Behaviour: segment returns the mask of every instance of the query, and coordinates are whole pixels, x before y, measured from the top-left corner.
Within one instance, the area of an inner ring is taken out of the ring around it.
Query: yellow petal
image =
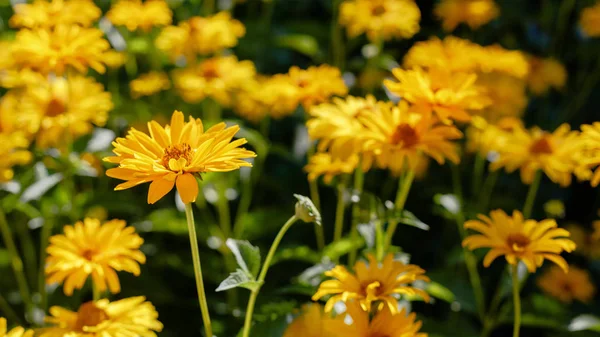
[[[163,179],[157,179],[151,183],[149,188],[147,201],[150,205],[161,199],[165,195],[173,188],[175,183],[174,181],[170,181]]]
[[[184,204],[195,202],[199,191],[198,186],[196,179],[192,174],[187,173],[177,177],[176,184],[177,189],[182,200]]]

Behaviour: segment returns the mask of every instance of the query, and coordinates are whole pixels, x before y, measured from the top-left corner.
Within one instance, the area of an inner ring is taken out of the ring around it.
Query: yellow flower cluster
[[[35,331],[31,330],[25,330],[24,328],[20,327],[16,327],[10,330],[7,329],[7,322],[5,318],[1,317],[0,318],[0,337],[33,337]]]
[[[32,3],[19,3],[14,6],[14,15],[10,18],[9,25],[14,28],[26,28],[31,29],[40,28],[44,28],[48,29],[60,25],[79,25],[83,27],[89,27],[100,17],[102,13],[92,0],[56,0],[49,2],[45,0],[36,0]]]
[[[594,5],[584,9],[581,13],[580,20],[580,25],[584,33],[591,37],[600,37],[600,4],[598,2]]]
[[[500,13],[499,8],[493,0],[442,0],[435,6],[434,13],[442,22],[442,26],[444,30],[449,32],[454,30],[459,24],[464,23],[468,25],[473,30],[475,30],[496,18]]]
[[[120,0],[113,5],[107,14],[107,18],[115,25],[120,26],[125,26],[130,32],[139,29],[146,32],[150,31],[154,27],[171,25],[172,19],[172,13],[166,2],[162,0],[150,0],[143,2],[140,0]]]

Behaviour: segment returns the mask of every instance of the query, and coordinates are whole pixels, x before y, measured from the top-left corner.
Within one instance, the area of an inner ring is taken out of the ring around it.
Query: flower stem
[[[493,171],[489,173],[484,182],[480,194],[475,196],[479,199],[479,204],[478,209],[483,213],[487,213],[489,206],[491,196],[499,176],[499,171]]]
[[[395,202],[395,211],[401,211],[403,210],[411,187],[415,176],[415,172],[411,167],[402,179],[399,180],[398,189]],[[394,220],[390,222],[386,232],[385,239],[384,251],[386,251],[391,247],[392,239],[398,225],[398,221]]]
[[[245,317],[245,321],[243,331],[243,337],[249,337],[250,333],[251,326],[253,313],[257,297],[264,282],[266,275],[276,251],[283,237],[290,227],[295,223],[297,219],[295,215],[290,217],[280,230],[272,244],[264,263],[261,269],[257,282],[258,284],[256,288],[252,290],[248,303]]]
[[[339,8],[342,0],[332,0],[332,9],[333,9],[331,25],[331,50],[332,64],[340,69],[340,71],[343,71],[344,67],[345,56],[343,34],[341,27],[338,24]]]
[[[23,268],[23,264],[14,242],[11,230],[7,222],[4,212],[0,208],[0,231],[3,237],[5,245],[8,251],[19,290],[23,301],[29,310],[33,307],[27,281]]]
[[[198,296],[204,327],[206,337],[213,337],[211,322],[207,303],[202,274],[198,242],[191,203],[185,203],[185,211],[187,222],[194,268]]]
[[[534,179],[529,188],[526,199],[523,209],[523,215],[525,219],[530,219],[535,200],[540,184],[542,173],[539,169],[535,174]]]
[[[23,325],[22,324],[21,320],[5,298],[0,293],[0,309],[6,317],[7,318],[12,322],[19,325]]]
[[[333,242],[336,242],[341,239],[343,231],[344,215],[345,208],[344,201],[344,196],[345,184],[340,182],[337,186],[337,201],[336,212],[334,232],[334,238]]]
[[[518,277],[518,264],[514,264],[512,267],[512,278],[513,292],[514,314],[514,320],[513,337],[519,337],[521,316],[520,290],[520,283]]]
[[[362,169],[360,162],[355,171],[354,178],[353,189],[352,194],[357,196],[360,198],[363,190],[364,182],[364,173]],[[358,228],[357,230],[358,223],[359,209],[358,202],[361,200],[352,200],[352,211],[351,228],[350,235],[352,240],[355,240],[358,236]],[[353,248],[349,254],[348,263],[352,266],[356,260],[357,254],[357,248]]]
[[[317,210],[321,211],[320,199],[317,180],[308,180],[310,193],[311,198]],[[325,242],[324,231],[323,226],[317,225],[315,222],[314,227],[317,244],[318,249],[322,251],[325,246]],[[308,150],[307,156],[309,161],[314,154],[314,147],[311,145]]]
[[[482,179],[486,161],[484,157],[477,151],[475,158],[472,185],[471,184],[472,192],[472,196],[477,196],[481,189],[481,184],[483,179]]]

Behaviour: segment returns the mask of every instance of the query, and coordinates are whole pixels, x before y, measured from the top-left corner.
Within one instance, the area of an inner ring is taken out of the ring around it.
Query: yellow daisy
[[[7,322],[5,318],[1,317],[0,318],[0,337],[33,337],[35,331],[31,330],[25,330],[24,328],[20,327],[16,327],[10,330],[7,330]]]
[[[342,335],[340,331],[347,328],[347,326],[342,318],[331,318],[328,314],[323,312],[322,306],[315,303],[303,306],[301,314],[293,320],[284,332],[283,337],[343,337],[349,335]]]
[[[0,123],[0,145],[0,156],[2,159],[0,162],[0,182],[6,182],[12,180],[14,176],[13,166],[28,164],[32,159],[32,154],[27,149],[29,145],[29,142],[24,133],[17,131],[4,131]]]
[[[481,110],[490,104],[489,99],[481,88],[476,85],[477,75],[470,73],[454,73],[433,69],[426,71],[418,67],[411,70],[397,68],[392,71],[398,82],[390,80],[384,81],[384,85],[393,93],[412,104],[414,109],[427,113],[435,112],[444,123],[449,123],[453,120],[464,122],[471,121],[471,112]]]
[[[57,306],[50,307],[50,316],[45,320],[53,326],[41,330],[40,337],[62,337],[66,336],[79,337],[113,337],[126,336],[157,337],[156,332],[161,332],[164,326],[160,323],[155,307],[142,296],[137,296],[111,302],[105,299],[94,302],[83,303],[76,312]]]
[[[581,126],[581,133],[582,147],[577,155],[580,166],[579,170],[584,172],[584,179],[591,180],[591,184],[594,188],[600,184],[600,122],[595,122],[592,124],[585,124]],[[591,173],[591,169],[596,169],[593,173]]]
[[[398,312],[394,312],[388,307],[384,307],[374,315],[371,321],[369,312],[365,311],[355,302],[346,303],[347,308],[346,313],[351,319],[352,324],[344,326],[338,328],[340,333],[336,336],[375,337],[381,336],[390,337],[427,337],[427,334],[419,332],[422,326],[422,322],[416,320],[416,313],[412,313],[408,314],[404,308]]]
[[[98,219],[87,218],[71,226],[67,225],[63,228],[64,234],[52,236],[47,251],[46,272],[48,284],[59,283],[64,283],[64,293],[70,297],[75,289],[81,289],[90,275],[97,290],[103,292],[108,288],[113,293],[118,293],[121,289],[118,277],[115,271],[124,271],[139,276],[140,272],[139,263],[145,263],[146,259],[144,254],[139,249],[144,241],[135,231],[134,227],[126,227],[126,222],[122,220],[111,220],[102,224]]]
[[[537,279],[537,285],[547,294],[558,299],[562,302],[566,303],[570,303],[576,300],[585,303],[591,302],[594,296],[596,289],[592,281],[588,271],[574,266],[570,266],[566,274],[561,268],[552,265],[544,274]]]
[[[359,161],[358,155],[351,156],[346,159],[334,158],[328,153],[321,152],[311,156],[309,162],[304,168],[307,173],[308,171],[308,178],[310,181],[314,181],[320,176],[324,176],[324,183],[330,184],[334,177],[344,174],[352,174],[358,165]]]
[[[347,94],[348,89],[343,80],[340,69],[325,64],[318,66],[312,66],[305,70],[293,65],[289,70],[287,77],[291,83],[297,88],[299,101],[307,112],[313,106],[327,101],[332,96],[342,96]]]
[[[132,98],[138,98],[144,96],[150,96],[164,90],[168,90],[171,86],[171,83],[167,74],[162,72],[153,71],[148,73],[140,75],[129,83]]]
[[[493,0],[442,0],[434,7],[434,13],[439,19],[443,21],[442,26],[444,30],[448,32],[452,31],[461,23],[465,23],[473,30],[475,30],[496,18],[500,12],[499,8]]]
[[[317,291],[311,298],[315,301],[327,295],[333,295],[327,301],[324,312],[330,312],[336,302],[341,301],[348,302],[353,300],[358,302],[363,310],[369,311],[374,303],[380,302],[390,309],[390,313],[397,314],[398,308],[397,295],[419,295],[428,301],[429,295],[423,290],[408,285],[416,280],[429,281],[429,278],[424,275],[425,271],[416,265],[407,265],[399,261],[395,261],[393,254],[388,254],[380,264],[374,257],[371,253],[368,257],[368,264],[364,261],[358,261],[354,266],[355,275],[351,273],[343,266],[339,265],[324,274],[333,279],[322,282]]]
[[[600,37],[600,2],[598,2],[594,5],[586,8],[582,10],[579,23],[584,33],[591,37]]]
[[[421,13],[415,1],[411,0],[346,0],[340,6],[340,10],[339,23],[347,28],[348,37],[355,37],[365,33],[370,40],[375,42],[395,38],[409,39],[415,35],[420,29],[419,23],[421,18]]]
[[[267,116],[269,108],[267,101],[265,100],[265,96],[273,94],[271,88],[266,88],[268,80],[266,77],[258,76],[258,77],[250,81],[238,91],[235,97],[233,108],[234,112],[245,119],[255,124]]]
[[[571,252],[576,248],[575,243],[566,237],[571,236],[567,230],[557,227],[556,220],[550,219],[540,221],[524,219],[522,213],[518,211],[514,211],[511,217],[501,210],[495,210],[490,213],[490,217],[480,214],[478,216],[479,220],[473,220],[465,222],[464,227],[481,233],[469,236],[462,242],[463,246],[471,250],[479,248],[492,248],[485,257],[483,263],[485,267],[489,267],[492,262],[498,257],[504,255],[509,264],[516,265],[519,260],[525,264],[530,272],[534,272],[547,259],[555,263],[567,272],[568,264],[559,254],[564,251]]]
[[[561,89],[565,86],[567,78],[567,72],[565,68],[561,63],[554,59],[548,58],[549,59],[544,59],[532,56],[529,60],[530,67],[529,74],[527,81],[528,86],[532,93],[536,95],[542,95],[548,92],[549,88]]]
[[[38,28],[51,28],[58,25],[69,25],[73,24],[85,27],[89,27],[101,16],[102,12],[94,3],[92,0],[36,0],[32,3],[18,3],[13,6],[14,11],[14,15],[10,18],[9,25],[14,28],[27,28],[31,29]]]
[[[225,123],[220,123],[205,131],[201,120],[190,117],[189,122],[185,123],[183,113],[175,111],[172,116],[170,125],[163,127],[154,121],[148,123],[150,136],[134,129],[130,130],[125,138],[118,138],[113,143],[115,156],[103,158],[107,162],[119,164],[119,168],[113,168],[106,171],[107,176],[127,181],[115,187],[115,190],[122,190],[147,182],[151,182],[148,194],[148,203],[153,204],[169,192],[176,185],[181,198],[184,203],[194,202],[198,194],[198,184],[195,177],[203,173],[210,172],[223,172],[232,171],[244,166],[248,167],[252,165],[243,159],[255,157],[255,153],[239,147],[247,142],[244,138],[232,141],[233,136],[240,129],[238,125],[227,128]]]
[[[108,19],[115,25],[120,26],[125,26],[130,32],[139,29],[146,32],[150,31],[153,27],[166,26],[171,24],[172,18],[172,13],[167,3],[162,0],[149,0],[142,2],[142,0],[120,0],[113,5],[106,15]]]
[[[472,123],[468,128],[466,132],[467,143],[466,146],[467,151],[472,153],[479,152],[484,158],[493,153],[497,153],[498,149],[503,148],[508,141],[509,138],[513,129],[518,127],[523,128],[523,123],[521,119],[510,117],[503,118],[495,123],[488,123],[485,119],[478,117],[474,117]]]
[[[485,94],[490,99],[491,104],[477,113],[491,123],[496,123],[501,120],[508,117],[519,118],[523,115],[528,103],[526,87],[526,82],[518,78],[501,73],[495,72],[479,75],[476,84],[481,87]]]

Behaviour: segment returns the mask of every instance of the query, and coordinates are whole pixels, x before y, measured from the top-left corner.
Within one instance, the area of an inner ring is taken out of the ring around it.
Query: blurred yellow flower
[[[442,0],[434,7],[434,13],[438,19],[442,20],[442,26],[444,30],[448,32],[452,31],[461,23],[465,23],[473,30],[475,30],[499,16],[500,12],[499,8],[493,0]]]
[[[109,21],[118,26],[125,26],[130,32],[139,29],[145,32],[149,31],[154,27],[166,26],[171,24],[172,20],[172,13],[167,3],[162,0],[147,0],[143,2],[140,0],[120,0],[113,5],[106,15]]]
[[[353,155],[345,159],[332,157],[330,153],[319,152],[310,157],[309,162],[304,168],[307,173],[308,171],[308,179],[312,181],[316,180],[319,176],[324,176],[324,183],[330,184],[334,177],[344,174],[352,174],[358,165],[359,163],[359,159],[358,155]]]
[[[571,237],[577,246],[576,253],[591,259],[596,259],[600,258],[600,222],[594,221],[592,224],[594,228],[594,231],[590,231],[586,229],[579,225],[572,223],[564,227],[571,233]]]
[[[126,52],[118,52],[114,50],[109,50],[103,54],[102,61],[102,62],[106,64],[107,67],[114,69],[116,69],[122,66],[126,63],[127,59],[128,56]]]
[[[234,112],[245,119],[255,124],[259,122],[267,116],[269,108],[268,104],[265,99],[267,95],[273,94],[273,88],[266,89],[266,87],[268,80],[266,77],[259,76],[255,79],[247,82],[247,84],[240,89],[235,96],[235,101],[233,107]]]
[[[497,72],[487,73],[479,75],[476,84],[481,87],[487,97],[491,100],[491,104],[476,114],[483,117],[489,122],[494,124],[503,119],[508,117],[521,118],[527,106],[528,102],[526,87],[526,82],[518,78]]]
[[[167,74],[163,72],[152,71],[152,72],[147,73],[139,75],[136,79],[132,80],[129,84],[131,94],[132,98],[138,98],[144,96],[150,96],[164,90],[168,90],[171,86],[171,83]]]
[[[491,248],[484,258],[483,264],[487,268],[498,257],[504,255],[509,264],[516,265],[520,259],[530,272],[534,272],[537,268],[542,266],[545,258],[554,262],[566,272],[568,271],[568,264],[559,254],[564,251],[571,252],[576,248],[575,243],[568,238],[570,234],[567,230],[557,227],[556,220],[548,219],[540,221],[525,219],[520,211],[514,211],[511,217],[501,210],[495,210],[490,212],[490,217],[480,214],[478,216],[479,220],[472,220],[465,222],[464,227],[481,233],[468,236],[462,243],[463,247],[473,250],[480,248]]]
[[[243,61],[239,61],[235,56],[224,56],[207,59],[198,64],[182,69],[173,71],[173,80],[174,86],[185,101],[191,103],[197,103],[208,97],[213,99],[222,105],[228,107],[232,105],[236,91],[245,86],[253,80],[256,75],[256,71],[253,63],[247,60]]]
[[[365,337],[381,336],[390,337],[427,337],[427,333],[420,333],[422,322],[416,320],[416,313],[409,313],[403,308],[398,312],[393,311],[387,306],[378,311],[370,321],[370,312],[365,311],[355,302],[346,303],[348,317],[350,316],[352,323],[338,328],[340,333],[335,336],[344,337],[348,336]]]
[[[586,8],[582,10],[579,23],[584,33],[591,37],[600,37],[600,2],[598,2],[594,5]]]
[[[567,78],[567,72],[564,66],[556,60],[551,58],[544,59],[532,56],[529,59],[530,68],[527,83],[530,91],[536,95],[542,95],[548,92],[549,88],[561,89],[565,86]]]
[[[340,330],[347,329],[343,319],[339,318],[332,318],[327,314],[323,312],[322,306],[316,303],[313,303],[308,305],[303,306],[301,314],[292,321],[285,331],[282,337],[342,337]]]
[[[445,123],[449,123],[453,120],[464,122],[470,121],[472,112],[481,110],[489,105],[490,101],[483,90],[475,84],[478,75],[470,73],[453,73],[436,69],[424,70],[418,67],[410,70],[398,68],[392,70],[393,74],[398,82],[391,80],[385,80],[384,84],[391,92],[412,104],[412,109],[425,113],[434,112]]]
[[[584,303],[588,303],[593,299],[596,289],[591,279],[588,271],[574,266],[570,266],[567,273],[557,266],[551,266],[544,274],[537,279],[537,285],[547,294],[565,303],[570,303],[576,300]]]
[[[420,29],[419,23],[421,18],[421,13],[417,5],[414,0],[345,0],[340,6],[340,10],[339,23],[347,28],[348,37],[355,37],[365,33],[369,39],[374,42],[396,38],[408,39],[414,36]]]
[[[231,13],[224,11],[209,17],[193,17],[185,21],[181,22],[176,26],[169,26],[163,29],[155,42],[156,46],[171,56],[172,60],[184,55],[188,63],[193,63],[198,55],[206,55],[219,52],[224,49],[233,47],[237,45],[239,39],[245,35],[245,26],[239,21],[231,18]]]
[[[64,24],[68,25],[73,24],[85,27],[89,27],[101,16],[102,12],[91,0],[36,0],[32,3],[18,3],[13,6],[14,14],[9,21],[9,25],[14,28],[51,28],[55,26]]]
[[[16,327],[10,330],[7,330],[7,322],[5,318],[1,317],[0,318],[0,337],[33,337],[35,331],[31,330],[25,330],[24,328],[20,327]]]
[[[144,241],[135,231],[134,227],[126,227],[126,222],[122,220],[111,220],[102,224],[99,219],[87,218],[72,225],[68,225],[63,228],[64,234],[55,235],[50,238],[50,244],[47,249],[48,254],[46,265],[47,284],[63,283],[64,293],[68,296],[72,295],[74,289],[81,289],[90,275],[95,288],[102,292],[109,290],[113,293],[118,293],[121,289],[119,280],[116,271],[124,271],[139,276],[140,272],[139,263],[145,263],[146,257],[139,249]]]
[[[581,166],[580,170],[584,172],[584,179],[591,179],[591,184],[594,188],[600,184],[600,122],[595,122],[592,124],[585,124],[581,126],[582,149],[577,155]],[[590,173],[591,169],[596,169],[592,174]]]
[[[158,320],[158,314],[154,306],[142,296],[137,296],[111,302],[107,299],[83,303],[76,312],[57,306],[50,307],[50,316],[45,320],[53,326],[41,330],[40,337],[115,337],[126,336],[157,337],[156,332],[162,331],[163,325]]]
[[[130,130],[125,138],[118,138],[113,143],[115,156],[103,158],[107,162],[119,164],[119,168],[113,168],[106,171],[107,176],[127,181],[118,185],[114,190],[123,190],[144,183],[151,182],[148,193],[148,203],[152,204],[160,199],[176,186],[182,201],[188,203],[195,201],[199,191],[196,177],[207,172],[225,172],[232,171],[244,166],[251,167],[250,163],[243,159],[257,156],[254,152],[239,147],[247,142],[244,138],[232,141],[233,136],[240,129],[238,125],[227,128],[225,123],[220,123],[205,131],[201,120],[190,117],[189,122],[185,123],[183,113],[175,111],[172,116],[170,125],[163,127],[154,121],[148,123],[150,136],[134,129]]]
[[[327,295],[333,295],[327,301],[324,312],[330,312],[336,302],[343,301],[347,303],[351,301],[357,301],[363,309],[368,312],[373,304],[375,308],[380,304],[388,308],[392,314],[398,313],[397,295],[419,295],[428,301],[429,295],[423,290],[408,285],[418,280],[429,282],[429,278],[424,275],[425,271],[416,265],[407,265],[399,261],[395,261],[393,254],[388,254],[380,264],[372,254],[368,254],[368,264],[364,261],[358,261],[354,266],[354,274],[350,273],[344,266],[338,265],[324,274],[333,279],[322,282],[317,291],[311,298],[315,301]]]
[[[312,66],[305,70],[293,65],[289,70],[288,74],[284,76],[291,84],[295,86],[298,92],[298,100],[307,112],[313,106],[325,102],[332,96],[342,96],[347,94],[348,90],[345,84],[340,71],[338,68],[324,64],[319,66]]]
[[[29,145],[29,141],[28,140],[23,132],[7,130],[3,130],[1,123],[0,126],[0,151],[0,156],[2,159],[0,162],[0,183],[10,181],[14,176],[13,166],[28,164],[32,159],[32,154],[27,149]]]
[[[484,158],[493,153],[497,153],[498,149],[503,148],[510,137],[510,134],[515,127],[523,127],[523,122],[519,118],[507,117],[500,120],[494,124],[488,123],[485,119],[478,117],[474,117],[472,123],[467,129],[466,135],[467,141],[466,148],[470,153],[479,152]]]
[[[557,199],[553,199],[544,203],[544,210],[548,217],[555,218],[563,218],[565,215],[565,206],[563,202],[561,200]]]

